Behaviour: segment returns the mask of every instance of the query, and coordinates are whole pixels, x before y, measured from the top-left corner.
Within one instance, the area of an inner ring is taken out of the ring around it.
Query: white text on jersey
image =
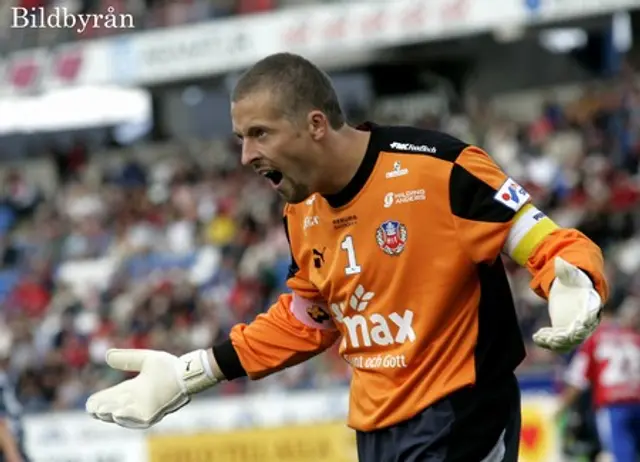
[[[418,189],[416,190],[408,190],[404,192],[396,193],[390,192],[385,195],[384,200],[384,207],[387,208],[391,207],[394,204],[401,204],[413,202],[418,201],[422,201],[426,199],[425,189]]]
[[[404,143],[394,142],[390,145],[392,149],[404,151],[415,152],[429,153],[434,154],[436,153],[436,148],[431,146],[423,145],[416,145],[409,143]]]
[[[304,218],[304,223],[303,227],[305,231],[306,230],[311,227],[319,225],[319,217],[317,216],[308,216]]]
[[[349,301],[349,307],[357,313],[350,316],[345,316],[346,308],[344,303],[331,303],[331,309],[337,322],[341,323],[346,327],[347,333],[345,339],[351,347],[358,348],[362,345],[369,348],[373,344],[384,346],[395,344],[403,344],[407,341],[413,342],[417,339],[412,325],[414,314],[411,310],[406,310],[401,314],[397,312],[393,312],[386,316],[376,313],[367,316],[363,314],[375,294],[371,292],[366,292],[363,286],[359,285]]]

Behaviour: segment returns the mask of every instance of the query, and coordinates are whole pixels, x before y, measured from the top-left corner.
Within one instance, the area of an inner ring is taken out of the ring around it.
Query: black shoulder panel
[[[475,176],[458,164],[454,164],[450,176],[449,192],[452,214],[458,217],[469,220],[485,222],[502,223],[507,222],[513,218],[516,212],[505,206],[494,199],[495,191],[492,187]]]
[[[380,126],[380,135],[378,139],[380,151],[404,154],[425,155],[437,158],[451,162],[454,162],[462,151],[470,145],[444,132],[407,126]]]

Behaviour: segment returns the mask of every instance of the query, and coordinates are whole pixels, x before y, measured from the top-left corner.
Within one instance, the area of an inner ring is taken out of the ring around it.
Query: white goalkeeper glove
[[[219,380],[213,374],[206,350],[197,350],[178,357],[163,351],[136,349],[109,349],[106,354],[106,362],[112,368],[123,371],[140,372],[137,376],[98,392],[89,397],[86,403],[86,411],[96,419],[116,424],[126,428],[146,429],[161,421],[164,417],[189,403],[191,395],[202,391],[217,384]]]
[[[600,314],[602,302],[590,279],[583,271],[559,257],[556,257],[554,262],[555,266],[555,279],[552,283],[548,299],[550,320],[552,327],[546,327],[541,329],[533,335],[534,342],[540,347],[559,352],[569,351],[578,346],[594,332],[600,321]]]

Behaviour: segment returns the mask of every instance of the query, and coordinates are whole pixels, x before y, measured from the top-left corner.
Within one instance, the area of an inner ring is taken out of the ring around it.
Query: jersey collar
[[[329,195],[323,195],[331,207],[338,208],[348,204],[362,190],[369,178],[376,164],[379,154],[379,133],[378,126],[371,122],[366,122],[356,127],[359,130],[370,131],[371,135],[364,158],[354,176],[350,181],[340,192]]]

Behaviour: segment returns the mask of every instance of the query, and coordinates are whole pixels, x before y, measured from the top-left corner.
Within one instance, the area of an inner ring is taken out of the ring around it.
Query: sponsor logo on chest
[[[310,228],[316,226],[320,224],[319,216],[308,216],[304,218],[303,224],[303,228],[305,231]]]
[[[368,306],[375,297],[375,293],[367,291],[362,285],[358,285],[348,302],[332,303],[330,307],[336,321],[344,326],[346,345],[354,348],[369,347],[373,345],[384,346],[416,341],[416,336],[413,326],[414,313],[410,310],[399,313],[395,311],[385,315],[378,313],[367,313]]]
[[[401,163],[397,160],[394,164],[393,169],[392,171],[386,172],[385,177],[388,179],[394,178],[406,175],[410,172],[407,168],[402,168]]]
[[[384,201],[383,203],[385,208],[389,208],[394,205],[397,205],[415,202],[418,201],[424,201],[426,198],[426,194],[424,189],[415,189],[413,190],[409,190],[402,192],[397,193],[391,192],[387,193],[384,197]]]

